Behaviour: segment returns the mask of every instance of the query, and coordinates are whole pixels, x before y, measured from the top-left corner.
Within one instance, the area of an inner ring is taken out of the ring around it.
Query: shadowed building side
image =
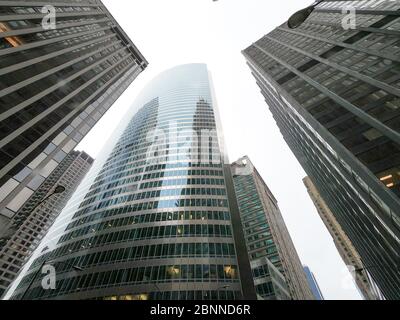
[[[25,217],[22,209],[29,200],[32,205],[33,194],[51,183],[45,183],[48,178],[132,82],[148,66],[145,59],[100,0],[86,1],[0,1],[0,190],[0,246],[6,244],[13,235],[13,229],[7,228],[16,220],[21,220]],[[42,12],[45,6],[55,11],[55,28],[45,28],[43,23],[49,21]]]
[[[336,220],[333,214],[324,201],[315,186],[312,182],[309,177],[305,177],[303,180],[311,199],[316,207],[317,211],[333,239],[335,245],[345,264],[355,270],[360,270],[356,272],[353,270],[353,275],[355,279],[355,282],[363,297],[367,300],[379,300],[379,295],[377,292],[376,285],[373,284],[368,273],[367,269],[365,269],[360,257],[353,245]]]
[[[285,23],[260,39],[243,51],[253,75],[286,142],[317,188],[338,222],[356,249],[376,284],[387,299],[400,299],[400,87],[400,54],[399,39],[400,29],[399,2],[387,0],[360,1],[324,1],[320,3],[306,21],[295,29],[289,29]],[[356,28],[344,28],[342,9],[348,6],[356,9]]]

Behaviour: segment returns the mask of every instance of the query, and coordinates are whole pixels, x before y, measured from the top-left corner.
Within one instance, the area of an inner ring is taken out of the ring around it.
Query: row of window
[[[223,289],[225,290],[217,290],[212,291],[208,290],[186,291],[164,291],[162,292],[158,291],[147,293],[135,294],[131,294],[120,296],[109,296],[101,299],[104,300],[214,300],[238,300],[242,298],[241,291],[234,291]]]
[[[150,259],[181,258],[191,257],[195,258],[204,257],[210,258],[231,257],[235,257],[235,249],[233,243],[168,243],[164,244],[160,244],[122,248],[98,252],[85,255],[69,259],[61,263],[54,263],[54,266],[57,272],[63,272],[71,269],[71,266],[78,266],[85,268],[91,266],[127,261],[141,261]]]
[[[151,235],[157,231],[157,235],[165,234],[164,238],[172,238],[171,233],[173,231],[177,232],[177,229],[173,228],[171,232],[171,227],[177,227],[178,226],[163,226],[155,228],[154,232],[151,227],[142,229],[122,230],[122,231],[93,236],[89,238],[84,239],[59,247],[52,252],[54,257],[58,257],[82,250],[85,250],[89,247],[103,246],[104,245],[130,241],[147,239],[147,234]],[[215,230],[209,230],[208,225],[194,225],[195,228],[193,236],[199,237],[203,235],[206,237],[210,236],[208,233],[214,231],[214,236],[216,236],[217,227]],[[220,226],[219,228],[219,233],[221,237],[223,233],[227,234],[223,237],[231,237],[231,231],[230,226]],[[181,235],[179,237],[188,237],[191,235]],[[193,231],[193,227],[189,228],[189,232]],[[195,232],[199,232],[197,236]],[[169,236],[165,235],[168,233],[170,234]],[[203,226],[204,228],[204,234],[203,231]],[[175,237],[177,236],[175,232]]]
[[[277,249],[272,239],[267,239],[269,240],[258,241],[252,244],[248,245],[248,247],[249,251],[253,251],[255,250],[262,249],[269,254],[271,254],[277,252]]]
[[[224,185],[224,179],[208,178],[188,178],[186,179],[176,179],[160,180],[143,183],[140,185],[140,189],[159,187],[169,185],[178,185],[201,184],[210,185]],[[139,175],[133,177],[119,180],[108,184],[105,186],[95,188],[93,185],[90,192],[84,197],[87,199],[94,195],[99,193],[104,190],[108,190],[121,185],[129,185],[140,180],[143,178]],[[105,184],[109,179],[101,180],[101,184]],[[135,171],[141,171],[136,169],[135,169]],[[96,182],[96,186],[98,185]]]
[[[169,163],[155,164],[151,164],[146,160],[134,161],[129,157],[118,162],[116,162],[115,155],[109,157],[113,160],[108,167],[106,167],[107,163],[96,178],[95,183],[92,188],[96,187],[104,183],[104,179],[105,180],[116,183],[123,177],[143,172],[144,169],[145,172],[154,171],[164,171],[168,169],[181,168],[205,167],[206,168],[221,168],[221,163],[212,163],[190,162]],[[115,175],[117,172],[126,171],[119,174]],[[114,176],[110,177],[110,174],[114,174]],[[132,170],[124,171],[131,168]],[[185,172],[188,170],[184,170]]]
[[[123,171],[129,169],[134,169],[129,171],[131,174],[135,174],[143,172],[160,171],[177,168],[199,168],[204,167],[208,169],[213,168],[221,168],[221,164],[217,164],[189,163],[185,163],[181,162],[177,163],[172,163],[154,164],[150,165],[145,161],[141,161],[122,165],[122,161],[115,158],[116,154],[109,158],[113,159],[108,166],[108,161],[102,169],[96,179],[94,184],[91,189],[92,189],[105,182],[101,182],[105,179],[104,175],[105,175],[107,171],[107,180],[111,172],[114,173]],[[126,184],[123,182],[119,182],[125,179],[119,179],[113,182],[107,186],[111,188],[120,184]],[[123,159],[123,161],[130,160],[131,159]]]
[[[135,133],[139,132],[137,142],[140,143],[145,141],[146,132],[156,127],[164,131],[170,130],[171,132],[182,129],[192,129],[198,131],[200,136],[201,130],[206,128],[213,129],[215,128],[215,121],[213,115],[208,115],[200,113],[197,115],[192,112],[188,112],[178,115],[174,115],[174,114],[162,116],[147,117],[149,118],[146,122],[142,121],[141,125],[127,133],[135,132]],[[172,124],[173,127],[171,129],[171,122]]]
[[[151,215],[143,215],[139,216],[131,216],[123,218],[105,221],[95,224],[89,225],[85,227],[71,232],[66,235],[68,239],[72,237],[73,238],[83,234],[86,234],[92,232],[98,232],[102,231],[106,229],[114,228],[118,228],[126,226],[130,226],[134,225],[136,226],[142,223],[151,222],[149,221],[145,221],[150,219]],[[171,219],[175,216],[177,218],[175,221],[179,221],[184,220],[183,212],[179,217],[177,211],[173,214],[171,213],[162,215],[169,219],[164,221],[174,221]],[[218,213],[209,215],[212,217],[214,216],[219,217]],[[140,216],[142,221],[140,221]],[[155,215],[152,216],[155,218]],[[193,219],[193,215],[191,218]],[[201,219],[198,221],[202,221]]]
[[[51,296],[58,295],[96,288],[140,284],[170,282],[198,282],[227,281],[237,281],[238,275],[237,266],[233,265],[207,265],[195,264],[188,265],[183,265],[151,266],[127,269],[123,269],[108,271],[85,274],[71,278],[62,279],[57,281],[55,290],[45,290],[40,286],[30,291],[29,295],[39,298],[45,296]],[[30,280],[27,276],[20,285],[21,287]]]
[[[268,220],[255,184],[254,178],[251,176],[238,176],[234,178],[235,190],[239,193],[238,200],[241,216],[242,223],[245,229],[246,242],[249,252],[249,256],[251,260],[266,256],[272,261],[277,268],[281,268],[281,263],[274,240],[271,234]],[[261,277],[269,274],[267,266],[262,266],[253,270],[254,277]]]
[[[143,168],[137,168],[137,169],[126,171],[115,176],[103,178],[102,180],[99,180],[91,187],[92,191],[87,194],[85,198],[88,198],[101,191],[104,187],[100,188],[99,186],[104,185],[108,182],[110,182],[105,188],[110,189],[119,185],[128,184],[141,180],[146,180],[159,178],[163,178],[163,180],[152,182],[145,182],[150,184],[151,183],[162,183],[162,185],[185,185],[189,184],[220,185],[224,185],[224,179],[210,178],[205,177],[203,178],[194,178],[168,179],[164,179],[165,177],[180,176],[184,176],[188,175],[191,170],[169,171],[163,171],[156,173],[152,176],[150,176],[147,174],[143,176],[139,175],[124,179],[119,179],[125,176],[139,173],[143,171]],[[223,172],[215,170],[201,170],[205,173],[210,176],[223,176]],[[122,168],[125,170],[125,167]]]
[[[85,11],[89,14],[95,13],[99,13],[102,11],[98,11],[99,7],[95,7],[73,6],[75,7],[67,6],[56,6],[58,7],[54,7],[55,12],[61,13],[66,12],[70,13],[75,11],[76,12],[80,12]],[[43,9],[41,6],[33,7],[20,7],[14,6],[16,7],[12,7],[4,8],[2,13],[14,13],[23,15],[24,14],[41,14]]]
[[[144,223],[152,222],[165,221],[192,220],[223,220],[230,221],[230,213],[226,211],[175,211],[173,212],[161,212],[136,215],[114,220],[112,221],[118,225],[124,225]],[[127,206],[119,208],[106,210],[92,215],[89,215],[83,218],[76,220],[69,224],[66,230],[68,230],[80,225],[116,215],[126,214],[131,212],[130,207],[132,206]]]
[[[205,167],[209,169],[213,167],[216,168],[221,168],[221,164],[212,164],[208,165],[195,163],[168,163],[164,164],[159,164],[146,166],[145,172],[154,171],[159,171],[167,169],[180,168],[184,167],[194,168],[198,168]]]
[[[154,188],[167,186],[174,185],[225,185],[225,183],[224,179],[204,178],[188,178],[186,179],[170,179],[160,180],[142,183],[140,186],[140,189]]]
[[[256,286],[256,291],[259,295],[264,296],[269,296],[274,295],[274,288],[272,282],[267,282]]]
[[[133,200],[140,200],[152,198],[168,197],[173,196],[196,195],[206,195],[225,196],[226,194],[225,189],[215,188],[177,188],[173,189],[165,189],[149,191],[135,193],[131,194]],[[81,205],[84,206],[94,202],[101,199],[109,198],[113,196],[128,192],[134,192],[134,186],[128,186],[124,187],[103,193],[84,201]]]
[[[162,177],[160,178],[175,176],[197,176],[195,175],[202,176],[223,176],[223,171],[221,170],[200,170],[191,169],[187,170],[165,171],[155,172],[143,175],[143,180],[148,180]]]
[[[141,177],[141,175],[135,175],[132,177],[123,179],[115,180],[114,180],[109,177],[105,178],[101,180],[96,179],[97,182],[92,185],[90,189],[92,191],[88,192],[85,196],[85,199],[89,199],[90,197],[99,193],[105,190],[108,190],[121,185],[131,185],[138,181],[140,181]],[[136,169],[133,171],[137,171],[138,169]],[[138,168],[140,169],[144,169],[142,168]]]
[[[230,237],[232,233],[230,225],[208,224],[191,224],[189,225],[178,225],[156,226],[141,228],[137,228],[129,230],[123,230],[116,232],[106,234],[107,240],[103,243],[115,242],[115,241],[119,242],[119,239],[134,240],[153,239],[162,238],[185,237]],[[71,239],[111,228],[115,228],[110,221],[110,223],[103,223],[96,226],[89,226],[74,231],[64,235],[60,238],[59,242],[65,242]],[[130,235],[123,235],[127,233]],[[105,236],[104,234],[99,237]]]
[[[267,265],[262,265],[252,269],[253,276],[254,278],[265,277],[269,276],[270,274],[269,270]]]
[[[173,152],[178,154],[180,150],[185,149],[183,143],[187,142],[187,138],[190,138],[198,143],[198,151],[203,150],[202,153],[205,154],[208,149],[215,146],[214,152],[219,152],[215,127],[216,126],[209,122],[205,122],[196,120],[194,123],[180,120],[178,122],[177,128],[179,128],[178,143],[174,143],[168,144],[168,131],[170,123],[166,121],[164,125],[161,125],[158,121],[156,126],[147,124],[145,129],[141,128],[139,133],[137,127],[135,130],[125,141],[126,145],[122,149],[118,146],[117,152],[111,154],[110,159],[119,156],[119,161],[123,159],[128,159],[133,162],[134,160],[145,159],[144,156],[148,154],[148,150],[150,146],[154,149],[160,150],[160,153],[172,153]],[[151,131],[156,129],[158,130],[154,133]],[[199,132],[199,134],[193,134],[193,132]],[[136,141],[133,143],[127,143],[131,141]],[[169,134],[174,134],[173,132]]]
[[[28,129],[18,138],[21,143],[19,144],[17,149],[14,148],[15,144],[8,144],[2,149],[7,153],[16,156],[22,149],[27,147],[32,139],[39,134],[51,135],[51,132],[46,131],[46,127],[48,127],[62,119],[66,120],[78,111],[78,109],[72,107],[81,103],[90,92],[90,88],[85,90],[81,87],[82,90],[81,95],[72,97],[70,105],[62,110],[64,111],[57,110],[47,116],[32,127]],[[97,84],[92,86],[99,87],[99,82],[111,80],[112,77],[115,78],[130,67],[130,62],[134,58],[129,57],[117,66],[107,69],[108,73],[103,76],[103,80],[99,80]],[[57,89],[55,94],[59,99],[72,91],[74,86],[70,85],[65,89]],[[19,116],[15,114],[10,117],[8,123],[16,123],[20,124],[20,120],[16,120]],[[82,86],[85,80],[81,77],[74,80],[78,86]],[[40,102],[37,100],[35,107],[41,108],[45,108],[48,104],[46,103],[39,106]],[[101,74],[92,76],[100,79]],[[35,88],[34,93],[41,88]],[[57,77],[57,75],[53,73],[52,77]],[[25,86],[22,90],[28,91]],[[92,69],[89,73],[95,73]],[[18,92],[14,92],[14,94],[19,94]],[[11,121],[13,117],[15,121]],[[18,95],[21,97],[24,95]]]
[[[131,162],[136,159],[132,156],[136,155],[145,154],[150,145],[159,149],[167,143],[170,151],[178,149],[182,147],[182,143],[186,141],[186,137],[190,137],[196,141],[198,141],[199,147],[213,147],[218,148],[217,134],[213,125],[208,122],[195,121],[188,126],[188,123],[181,124],[176,128],[171,130],[169,121],[162,125],[158,121],[153,125],[146,124],[144,128],[140,128],[144,125],[138,125],[140,129],[137,127],[128,134],[130,135],[125,135],[121,138],[120,142],[114,150],[109,159],[117,159],[117,164],[122,160],[128,160]],[[176,142],[168,140],[171,135],[178,140]],[[106,166],[111,165],[113,167],[111,163],[107,161]],[[159,130],[154,133],[152,131],[156,129]],[[198,125],[203,123],[203,125]]]
[[[218,149],[218,145],[216,137],[215,129],[205,128],[205,125],[199,128],[196,126],[185,129],[181,129],[179,132],[179,139],[177,143],[171,142],[167,140],[168,136],[164,136],[163,132],[157,131],[158,135],[154,134],[148,137],[151,133],[145,132],[141,133],[135,132],[130,134],[129,139],[125,139],[123,146],[117,146],[116,150],[111,154],[109,159],[115,159],[113,164],[109,160],[103,169],[103,172],[110,171],[109,173],[114,173],[110,169],[117,167],[127,161],[137,167],[139,162],[138,159],[146,159],[142,156],[148,153],[150,145],[154,151],[154,149],[161,150],[165,153],[175,151],[174,153],[182,148],[182,143],[186,142],[187,138],[192,137],[198,144],[198,151],[201,146],[204,154],[208,148],[214,147]],[[193,136],[193,131],[197,129],[203,134],[198,136]],[[161,130],[163,129],[157,126],[157,128],[149,128],[152,130],[156,129]],[[206,138],[212,138],[211,142]]]
[[[145,132],[156,127],[165,131],[168,130],[171,132],[181,129],[195,127],[195,123],[202,122],[215,126],[215,121],[212,112],[201,110],[197,111],[191,110],[183,110],[182,106],[178,112],[177,107],[179,106],[175,102],[169,112],[164,104],[161,108],[155,110],[141,118],[134,119],[137,121],[132,121],[133,127],[132,125],[125,131],[124,136],[125,137],[132,133],[137,133],[141,136],[145,135]],[[183,102],[185,108],[194,101],[186,101],[188,102]]]
[[[199,199],[200,198],[195,199],[177,199],[154,201],[150,201],[131,205],[132,212],[157,209],[185,207],[223,207],[228,208],[228,201],[224,199],[203,199],[205,198]],[[120,204],[124,204],[133,200],[134,194],[129,196],[125,196],[101,202],[94,206],[90,206],[77,212],[76,216],[84,215],[85,214],[100,209],[114,205]]]
[[[395,155],[392,151],[398,149],[397,146],[391,143],[385,143],[385,145],[381,144],[378,146],[380,147],[379,152],[365,152],[358,156],[363,156],[360,158],[365,164],[369,164],[369,166],[379,163],[379,159],[384,159],[387,167],[390,167],[394,162]],[[351,169],[345,162],[338,158],[337,154],[326,143],[319,135],[312,131],[311,133],[318,138],[317,142],[321,141],[323,147],[331,153],[334,157],[334,158],[339,160],[339,164],[343,166],[348,172],[354,176],[355,182],[365,189],[364,190],[370,193],[372,201],[380,207],[380,209],[390,216],[390,207],[383,205],[381,201],[374,199],[375,198],[372,192],[360,182],[361,180],[357,178],[355,174]],[[374,105],[375,109],[380,110],[379,114],[381,117],[383,113],[383,109],[378,107],[385,102],[382,98],[388,95],[382,90],[379,91],[372,94],[377,96],[376,97],[380,103],[375,103],[375,102],[364,104],[367,102],[361,102],[360,105],[364,105],[366,108],[370,106]],[[397,223],[395,215],[392,215],[392,218],[395,223]],[[297,117],[301,123],[305,122],[298,117]],[[394,188],[391,188],[391,190],[396,192]],[[307,128],[311,130],[309,126]],[[369,109],[371,111],[374,109]],[[370,211],[373,209],[369,209]]]

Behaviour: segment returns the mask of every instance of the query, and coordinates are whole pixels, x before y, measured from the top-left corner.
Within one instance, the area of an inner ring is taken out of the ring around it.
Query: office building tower
[[[146,66],[147,62],[102,3],[97,0],[89,1],[0,1],[0,198],[0,242],[11,232],[1,227],[20,219],[20,210],[67,155],[83,138],[122,93]]]
[[[320,289],[317,281],[315,278],[314,274],[313,274],[308,266],[304,266],[304,271],[306,275],[308,283],[316,300],[324,300],[324,298]]]
[[[303,268],[275,198],[262,178],[247,156],[244,156],[231,165],[235,189],[241,217],[248,253],[252,266],[255,285],[257,294],[265,299],[285,299],[308,300],[313,298],[305,276]]]
[[[376,292],[375,286],[371,282],[367,269],[365,269],[361,259],[355,248],[337,221],[334,215],[325,202],[312,182],[309,177],[305,177],[303,180],[311,199],[316,207],[317,211],[332,237],[335,245],[344,262],[352,272],[355,279],[355,282],[362,296],[367,300],[375,300],[379,299],[379,295]]]
[[[92,165],[93,159],[84,152],[73,151],[66,156],[45,181],[43,185],[38,188],[22,208],[20,218],[12,221],[12,225],[6,226],[12,232],[8,240],[0,244],[0,296],[4,293],[7,288],[16,277],[26,261],[55,220]],[[63,186],[66,190],[59,194],[51,194],[57,186]]]
[[[101,167],[78,209],[71,213],[71,219],[67,219],[67,213],[60,215],[63,224],[57,228],[58,239],[50,235],[50,241],[58,244],[37,257],[14,293],[13,299],[112,299],[132,300],[155,299],[256,299],[255,291],[234,192],[229,162],[226,164],[214,97],[207,68],[205,64],[187,64],[165,71],[148,84],[132,106],[130,120]],[[51,262],[57,271],[56,290],[44,290],[40,284],[40,275],[30,284],[41,264]]]
[[[400,33],[399,1],[322,1],[307,20],[296,29],[289,29],[286,23],[266,35],[247,48],[243,53],[284,138],[329,207],[340,225],[355,247],[368,271],[387,299],[400,299],[400,151],[400,57],[399,37]],[[356,19],[355,27],[347,28],[346,22],[349,18]],[[346,15],[341,12],[344,7],[350,14]]]

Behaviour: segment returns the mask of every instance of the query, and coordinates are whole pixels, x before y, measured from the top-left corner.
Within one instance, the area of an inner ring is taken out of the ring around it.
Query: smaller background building
[[[53,223],[69,200],[76,189],[91,167],[94,160],[89,155],[84,152],[72,151],[60,164],[31,197],[7,226],[10,235],[0,243],[0,297],[16,277],[34,250],[38,245]],[[65,187],[65,191],[59,194],[52,194],[57,185]]]
[[[233,163],[231,167],[237,199],[249,256],[251,263],[256,290],[259,297],[270,300],[277,299],[313,300],[314,298],[310,289],[299,258],[278,206],[277,201],[248,157],[245,156]]]
[[[313,294],[314,295],[316,300],[324,300],[324,298],[317,281],[314,275],[308,266],[303,266],[308,282]]]

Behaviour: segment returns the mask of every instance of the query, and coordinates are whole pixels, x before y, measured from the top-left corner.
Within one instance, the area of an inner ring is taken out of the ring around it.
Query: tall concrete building
[[[400,299],[400,121],[400,57],[399,37],[400,33],[399,1],[373,0],[369,1],[322,1],[306,21],[295,29],[289,29],[286,22],[251,45],[243,53],[282,134],[287,143],[319,191],[338,222],[360,255],[364,265],[387,299]],[[355,25],[344,23],[350,18],[356,20]]]
[[[48,230],[76,189],[92,165],[93,159],[84,152],[73,151],[66,156],[45,181],[43,185],[38,188],[26,203],[21,210],[21,215],[19,219],[13,221],[11,226],[7,226],[13,233],[9,240],[5,243],[1,243],[0,252],[0,296],[4,293],[7,288],[16,277],[26,261]],[[66,190],[59,194],[51,194],[57,186],[63,186]]]
[[[324,300],[324,298],[317,281],[313,273],[308,266],[304,266],[304,271],[306,275],[307,279],[308,282],[312,292],[316,300]]]
[[[190,64],[176,67],[166,71],[151,81],[139,96],[131,108],[132,115],[124,118],[130,120],[108,154],[100,157],[105,159],[101,165],[93,165],[100,168],[77,208],[60,216],[54,232],[44,239],[42,247],[49,241],[51,249],[39,253],[14,293],[13,299],[109,299],[113,300],[174,299],[256,299],[255,291],[234,192],[229,162],[225,165],[223,147],[212,87],[206,64]],[[41,286],[39,276],[35,278],[42,263],[53,264],[57,272],[56,290],[44,290]]]
[[[253,275],[257,294],[264,299],[277,299],[312,300],[313,296],[309,286],[301,263],[275,198],[262,178],[247,156],[244,156],[231,165],[237,199],[249,256],[252,266]]]
[[[352,271],[355,278],[355,282],[362,296],[367,300],[375,300],[379,299],[379,294],[376,290],[375,285],[372,283],[367,269],[365,269],[361,259],[357,251],[337,221],[334,215],[325,202],[312,182],[309,177],[305,177],[303,181],[312,200],[321,218],[333,239],[335,245],[344,262],[350,269]]]
[[[34,198],[34,194],[68,154],[82,139],[121,94],[146,66],[147,62],[115,20],[100,1],[8,1],[0,0],[0,179],[0,230],[0,241],[4,243],[10,239],[10,230],[1,227],[21,219],[21,210],[27,202]]]

